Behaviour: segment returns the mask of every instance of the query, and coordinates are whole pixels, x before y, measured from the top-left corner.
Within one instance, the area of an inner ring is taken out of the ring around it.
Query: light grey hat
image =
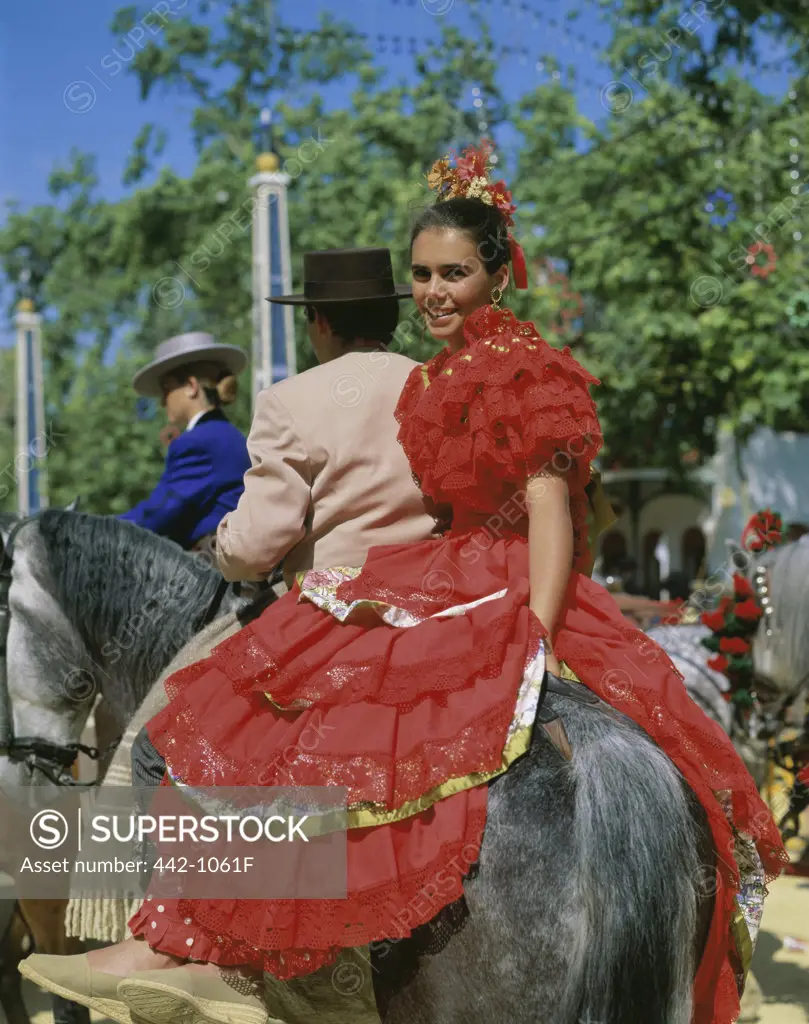
[[[162,378],[173,370],[192,362],[210,362],[220,364],[235,376],[243,371],[247,363],[247,356],[239,347],[219,343],[209,334],[201,332],[192,332],[173,337],[161,343],[157,348],[154,359],[134,376],[132,384],[136,392],[143,397],[162,397],[160,382]]]

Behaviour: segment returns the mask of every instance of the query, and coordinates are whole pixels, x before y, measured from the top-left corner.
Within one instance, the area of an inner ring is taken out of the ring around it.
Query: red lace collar
[[[510,309],[495,310],[491,305],[485,305],[478,309],[465,320],[464,327],[465,347],[470,345],[479,340],[507,332],[536,336],[537,332],[533,324],[519,322]]]
[[[512,311],[507,309],[495,310],[489,304],[478,309],[464,321],[464,344],[461,349],[454,352],[447,345],[422,365],[425,384],[430,383],[440,374],[449,360],[480,340],[507,332],[524,336],[539,337],[533,324],[517,320]]]

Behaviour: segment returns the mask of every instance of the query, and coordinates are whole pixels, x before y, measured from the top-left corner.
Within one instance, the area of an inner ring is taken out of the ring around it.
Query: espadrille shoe
[[[117,990],[122,977],[94,970],[90,965],[86,954],[72,955],[55,955],[33,954],[18,963],[18,969],[22,976],[47,991],[88,1008],[120,1024],[132,1024],[131,1012],[118,995]]]
[[[135,1019],[150,1024],[284,1024],[270,1016],[264,1005],[262,980],[246,977],[234,969],[220,970],[215,974],[182,967],[170,969],[136,973],[118,983],[118,997],[126,1003]]]

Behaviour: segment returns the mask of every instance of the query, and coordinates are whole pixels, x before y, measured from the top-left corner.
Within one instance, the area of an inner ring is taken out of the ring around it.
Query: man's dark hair
[[[334,333],[347,345],[359,340],[372,341],[384,345],[389,345],[399,320],[399,303],[397,299],[382,299],[360,302],[331,303],[314,306],[306,306],[307,317],[310,323],[315,321],[315,308],[325,317]]]

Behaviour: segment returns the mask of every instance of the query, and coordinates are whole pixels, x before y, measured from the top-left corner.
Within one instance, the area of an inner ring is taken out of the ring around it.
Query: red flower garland
[[[783,523],[779,514],[768,508],[755,514],[748,522],[742,534],[742,545],[746,550],[758,553],[770,547],[777,546],[782,542],[783,528]]]
[[[735,616],[745,622],[757,622],[763,614],[762,609],[758,606],[753,598],[749,598],[735,607]]]
[[[740,707],[749,709],[754,703],[753,691],[752,640],[763,612],[757,603],[753,587],[747,578],[739,573],[733,575],[733,596],[726,595],[720,600],[717,610],[702,613],[701,622],[711,630],[712,635],[701,642],[714,654],[707,662],[708,667],[727,676],[731,688],[724,698]],[[783,543],[781,516],[769,508],[751,517],[743,532],[742,545],[751,552],[758,553]]]
[[[721,630],[725,623],[725,617],[724,612],[715,611],[713,612],[705,612],[701,617],[702,623],[708,627],[713,632],[717,632]]]
[[[729,637],[725,636],[720,638],[720,651],[724,653],[735,654],[745,654],[750,651],[751,645],[749,641],[741,637]]]
[[[734,574],[734,593],[737,598],[751,598],[755,595],[752,586],[746,578],[739,574]]]

